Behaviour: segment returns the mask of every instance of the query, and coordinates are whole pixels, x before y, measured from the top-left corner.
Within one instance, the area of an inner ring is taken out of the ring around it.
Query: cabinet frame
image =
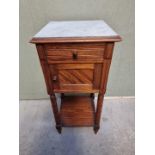
[[[100,127],[100,121],[103,103],[104,97],[104,95],[106,91],[107,82],[110,66],[113,52],[114,42],[104,42],[102,43],[97,43],[98,47],[104,45],[104,47],[103,60],[92,60],[80,61],[76,62],[71,60],[66,62],[62,61],[53,62],[49,62],[48,59],[46,51],[49,46],[54,48],[57,46],[61,48],[62,43],[56,44],[52,43],[48,44],[44,43],[36,43],[36,46],[40,61],[44,76],[47,89],[47,92],[50,96],[52,108],[54,114],[56,125],[56,127],[59,133],[61,133],[62,127],[63,126],[61,122],[61,114],[59,110],[58,109],[57,101],[56,100],[55,93],[59,93],[63,94],[60,96],[64,97],[64,93],[69,92],[66,90],[56,89],[52,80],[51,79],[54,75],[54,71],[52,72],[50,68],[50,65],[54,65],[59,64],[57,65],[66,64],[83,64],[84,67],[86,63],[87,64],[92,64],[96,67],[94,67],[93,84],[93,88],[91,91],[90,89],[83,91],[84,90],[80,89],[77,91],[72,90],[71,93],[80,93],[84,92],[85,93],[89,93],[92,100],[93,102],[94,98],[94,93],[98,93],[98,96],[96,110],[94,108],[94,122],[93,126],[94,128],[94,132],[97,133]],[[90,47],[86,44],[88,43],[84,43],[76,44],[73,45],[78,47],[76,48],[80,48],[81,44]],[[66,43],[68,48],[72,47],[72,43]],[[97,82],[98,77],[100,82]],[[96,48],[96,44],[94,44],[95,49]],[[97,77],[95,80],[94,76]],[[64,47],[64,42],[63,45]],[[93,45],[92,43],[91,46]]]

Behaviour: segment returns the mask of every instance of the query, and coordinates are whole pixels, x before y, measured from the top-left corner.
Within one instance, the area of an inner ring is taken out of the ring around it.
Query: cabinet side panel
[[[104,54],[104,59],[112,59],[113,51],[114,46],[114,42],[111,42],[106,44],[106,48]]]
[[[102,70],[102,74],[101,78],[102,76],[101,80],[100,89],[100,93],[104,93],[103,94],[106,92],[106,88],[108,79],[109,71],[111,63],[113,53],[114,43],[115,42],[109,42],[111,43],[107,43],[106,48],[104,55],[104,60]]]
[[[93,88],[95,89],[99,89],[100,87],[101,77],[102,67],[102,63],[98,64],[95,64],[94,71],[93,84]]]
[[[109,71],[111,62],[111,60],[105,60],[103,64],[102,73],[102,75],[100,87],[100,93],[103,94],[106,92],[106,88],[107,84]]]
[[[44,52],[44,46],[39,44],[36,44],[36,46],[38,54],[40,61],[40,62],[44,76],[45,81],[48,94],[51,94],[52,92],[52,85],[50,77],[50,73],[48,67],[48,66]]]

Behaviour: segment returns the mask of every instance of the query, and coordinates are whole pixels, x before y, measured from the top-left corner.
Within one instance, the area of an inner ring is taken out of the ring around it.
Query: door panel
[[[55,90],[59,92],[60,91],[70,92],[79,91],[86,91],[84,92],[90,91],[94,89],[99,89],[100,76],[101,70],[101,65],[89,64],[56,64],[54,65],[50,65],[50,69],[52,78],[53,85]],[[98,68],[95,68],[96,67]]]
[[[92,84],[93,80],[93,70],[87,69],[79,69],[81,70],[77,69],[74,70],[70,69],[72,70],[68,69],[70,70],[64,69],[66,70],[59,70],[59,80],[60,84]]]

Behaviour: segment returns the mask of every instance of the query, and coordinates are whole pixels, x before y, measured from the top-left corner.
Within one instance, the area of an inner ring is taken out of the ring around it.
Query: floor
[[[105,98],[101,121],[101,127],[97,134],[94,134],[92,127],[74,128],[62,128],[62,134],[58,134],[56,130],[52,112],[51,111],[51,106],[49,100],[24,100],[20,101],[20,155],[134,155],[135,153],[134,147],[135,143],[134,135],[135,129],[135,102],[134,98],[120,98]]]

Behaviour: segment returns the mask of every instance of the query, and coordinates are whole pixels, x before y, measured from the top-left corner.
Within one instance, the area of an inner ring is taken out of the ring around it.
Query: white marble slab
[[[119,35],[102,20],[91,20],[89,21],[52,21],[50,22],[37,33],[34,37],[35,38],[41,38],[58,37],[110,37],[117,36]]]

